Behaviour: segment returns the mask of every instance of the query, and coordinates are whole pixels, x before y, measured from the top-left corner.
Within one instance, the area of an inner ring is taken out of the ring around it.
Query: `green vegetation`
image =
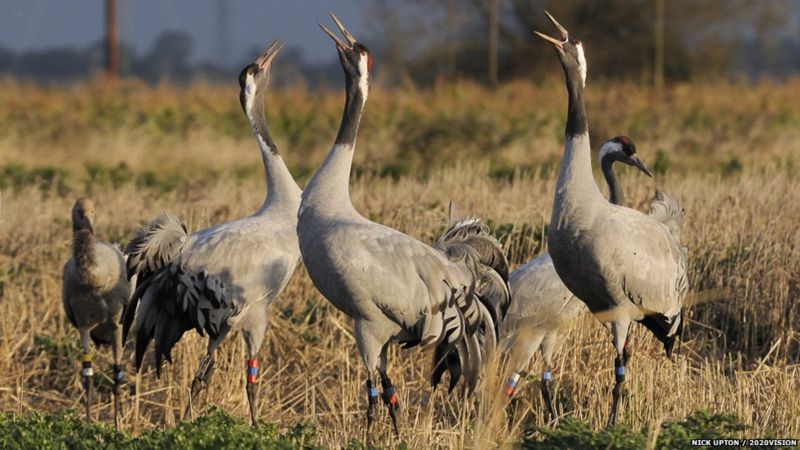
[[[116,432],[109,424],[87,423],[74,411],[52,415],[36,413],[24,416],[0,415],[0,448],[62,449],[77,448],[96,449],[107,448],[124,449],[185,448],[218,450],[231,448],[290,449],[321,449],[313,424],[301,423],[282,429],[273,423],[260,422],[255,428],[217,408],[212,408],[209,413],[192,422],[186,421],[171,429],[150,429],[138,436],[125,432]],[[555,429],[538,427],[522,440],[519,446],[526,449],[644,449],[653,438],[657,449],[689,449],[691,439],[739,439],[747,429],[737,418],[727,415],[695,412],[684,420],[661,423],[657,435],[646,429],[637,431],[622,425],[611,430],[594,431],[585,422],[571,418],[564,419]],[[354,438],[349,441],[346,448],[353,449],[376,448]],[[406,444],[402,443],[393,448],[405,448]]]
[[[166,85],[152,88],[130,81],[114,85],[94,82],[69,89],[39,87],[0,79],[0,188],[16,188],[38,184],[45,188],[56,187],[117,188],[131,183],[161,193],[172,192],[186,183],[221,176],[235,178],[262,177],[254,145],[237,99],[237,90],[227,85],[196,84],[181,88]],[[410,176],[423,180],[431,170],[467,162],[488,164],[486,174],[494,179],[511,181],[516,175],[549,177],[559,167],[564,121],[564,94],[561,80],[549,78],[537,82],[513,81],[492,89],[466,82],[420,90],[375,86],[359,134],[359,149],[354,164],[353,174],[397,179]],[[794,100],[800,90],[800,79],[791,79],[780,85],[763,82],[751,86],[732,81],[716,84],[712,89],[700,82],[672,85],[668,97],[653,103],[649,84],[596,82],[587,93],[587,107],[591,114],[591,138],[595,146],[612,135],[627,134],[636,142],[642,157],[658,175],[676,171],[721,172],[724,177],[776,163],[765,157],[783,144],[775,135],[795,136],[800,119]],[[341,112],[342,91],[312,91],[297,87],[270,91],[267,108],[270,129],[289,167],[301,182],[317,168],[335,135]],[[795,163],[796,156],[790,154],[787,163]]]
[[[654,449],[682,449],[699,448],[690,444],[692,439],[741,439],[747,428],[735,416],[720,414],[710,414],[700,411],[692,414],[684,420],[667,422],[662,423],[656,434],[647,429],[638,431],[622,426],[595,432],[584,422],[571,418],[564,419],[556,429],[538,428],[538,436],[525,438],[522,443],[522,448],[529,449],[614,449],[618,450],[647,448],[649,442],[656,438]]]
[[[173,429],[150,429],[137,437],[125,432],[116,432],[111,425],[86,422],[74,412],[63,413],[52,415],[35,413],[23,416],[0,415],[0,448],[33,449],[104,449],[108,448],[121,449],[187,448],[200,449],[252,448],[267,449],[319,449],[313,427],[302,423],[280,431],[275,424],[262,422],[252,427],[214,407],[209,414],[191,422],[183,422]]]

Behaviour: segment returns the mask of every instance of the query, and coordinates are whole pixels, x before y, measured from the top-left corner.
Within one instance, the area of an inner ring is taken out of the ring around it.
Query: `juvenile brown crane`
[[[87,420],[92,420],[90,415],[92,386],[91,379],[93,373],[90,340],[97,345],[111,345],[113,358],[113,375],[114,417],[115,427],[119,429],[120,411],[119,387],[123,377],[120,361],[122,354],[122,332],[119,324],[121,315],[131,293],[130,285],[126,275],[123,254],[116,246],[95,239],[93,224],[95,209],[92,201],[87,198],[79,198],[72,209],[72,227],[73,231],[72,254],[64,266],[62,295],[63,305],[69,321],[79,330],[82,349],[82,375],[86,398],[85,406]]]

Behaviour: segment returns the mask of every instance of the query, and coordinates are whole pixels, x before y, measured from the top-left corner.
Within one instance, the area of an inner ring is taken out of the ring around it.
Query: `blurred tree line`
[[[376,78],[385,84],[430,85],[438,80],[467,79],[489,82],[518,78],[536,78],[552,74],[552,48],[533,35],[533,30],[556,34],[542,11],[549,10],[572,34],[585,42],[592,78],[618,78],[649,82],[661,75],[667,82],[722,75],[744,75],[751,78],[766,74],[776,79],[800,71],[800,0],[366,0],[360,0],[366,9],[367,32],[362,38],[376,57]],[[178,31],[163,32],[149,50],[138,56],[124,41],[119,50],[122,73],[151,82],[168,81],[182,83],[198,77],[229,80],[252,58],[223,66],[211,61],[191,62],[192,41],[188,34]],[[83,49],[57,48],[16,53],[0,47],[0,72],[35,81],[69,81],[85,79],[103,71],[105,53],[102,41]],[[278,82],[302,82],[312,86],[338,81],[340,74],[333,56],[329,62],[312,64],[303,60],[301,51],[290,48],[282,53]],[[258,55],[259,48],[252,48],[248,57]]]
[[[795,0],[413,0],[372,0],[373,32],[385,59],[380,75],[392,83],[410,80],[418,84],[432,83],[439,79],[467,78],[487,81],[491,79],[491,37],[494,24],[497,37],[497,75],[501,80],[522,77],[537,77],[552,72],[552,47],[545,44],[532,33],[536,30],[552,35],[557,34],[542,11],[547,10],[576,37],[585,42],[592,77],[652,80],[656,63],[656,28],[659,18],[657,4],[662,3],[663,38],[660,42],[663,53],[663,75],[666,80],[684,80],[724,74],[754,77],[763,74],[780,77],[800,70],[800,2]]]

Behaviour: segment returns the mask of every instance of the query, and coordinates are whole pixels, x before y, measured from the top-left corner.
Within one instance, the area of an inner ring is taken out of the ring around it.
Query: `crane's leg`
[[[208,386],[213,375],[215,362],[213,352],[207,352],[201,360],[195,374],[192,382],[188,404],[184,415],[184,419],[188,415],[191,421],[194,419],[193,412],[193,403],[199,393]]]
[[[220,332],[216,339],[209,339],[206,355],[201,360],[192,382],[188,404],[184,414],[184,418],[188,415],[193,421],[193,403],[199,393],[209,385],[214,373],[214,367],[215,363],[214,356],[216,349],[224,339],[230,329],[226,328]]]
[[[541,351],[543,355],[546,368],[542,375],[541,386],[542,396],[551,421],[556,421],[558,417],[555,408],[551,393],[550,385],[552,384],[553,378],[551,370],[553,365],[552,357],[558,343],[558,331],[546,335],[541,344]]]
[[[385,343],[381,351],[379,359],[378,372],[381,379],[382,391],[383,389],[382,398],[388,409],[393,425],[395,436],[399,439],[399,432],[396,414],[400,409],[400,405],[396,391],[390,379],[387,374],[387,357],[386,352],[388,347]]]
[[[539,346],[542,339],[542,334],[529,330],[521,330],[510,339],[512,340],[507,343],[506,348],[510,349],[511,355],[508,366],[513,370],[506,382],[503,391],[510,399],[507,412],[509,430],[513,427],[514,423],[517,419],[517,410],[521,400],[513,397],[519,384],[522,372],[528,365],[536,350]]]
[[[367,425],[366,434],[367,441],[371,441],[371,428],[374,422],[374,414],[378,393],[373,380],[373,376],[376,371],[380,354],[384,344],[377,341],[372,333],[366,329],[366,324],[362,321],[356,321],[354,329],[356,341],[360,355],[365,365],[367,373],[366,389],[367,389],[368,404],[366,412]]]
[[[528,365],[536,350],[539,347],[542,340],[542,335],[538,333],[533,333],[526,331],[522,331],[518,333],[509,346],[512,350],[512,355],[509,366],[514,368],[514,372],[510,376],[505,385],[504,392],[510,397],[512,397],[518,385],[521,373]]]
[[[608,427],[612,427],[616,425],[619,402],[622,392],[622,386],[625,380],[626,372],[626,367],[629,357],[629,353],[626,347],[630,321],[612,322],[611,327],[615,347],[617,354],[615,358],[615,384],[612,393],[612,405],[608,423]]]
[[[256,426],[256,384],[258,373],[258,361],[254,356],[247,361],[246,389],[252,426]]]
[[[120,362],[122,355],[122,329],[118,326],[114,329],[113,336],[114,341],[112,345],[113,364],[112,367],[113,385],[112,389],[114,402],[114,421],[115,429],[119,431],[120,422],[122,411],[120,395],[120,386],[123,379],[123,373]]]
[[[85,392],[85,405],[86,419],[88,422],[92,422],[90,413],[91,405],[92,383],[93,370],[92,367],[92,356],[90,352],[90,330],[87,328],[81,328],[79,331],[83,351],[81,360],[82,362],[82,382]]]
[[[252,427],[256,425],[257,412],[256,403],[256,385],[258,374],[258,365],[257,355],[263,342],[265,336],[267,320],[266,315],[266,310],[264,308],[262,318],[257,320],[252,315],[250,320],[254,320],[255,325],[252,329],[244,330],[243,335],[248,351],[249,358],[246,364],[246,389],[248,400],[249,409]]]

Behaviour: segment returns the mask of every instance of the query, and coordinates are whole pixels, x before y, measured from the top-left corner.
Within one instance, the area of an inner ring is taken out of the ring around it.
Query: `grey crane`
[[[506,394],[512,396],[520,378],[520,374],[538,348],[545,360],[545,369],[542,374],[540,388],[546,407],[551,418],[557,418],[549,386],[552,382],[552,357],[560,345],[562,331],[574,323],[586,309],[585,305],[573,295],[561,281],[553,265],[549,252],[545,252],[519,267],[510,274],[509,281],[513,300],[501,327],[501,347],[511,354],[508,363],[513,371],[505,387]],[[620,205],[624,202],[622,190],[618,182],[613,166],[616,161],[636,167],[645,174],[652,177],[652,173],[636,153],[636,146],[628,136],[618,136],[608,140],[602,145],[598,154],[599,163],[609,189],[609,202]]]
[[[587,65],[581,40],[570,38],[568,31],[548,13],[548,17],[560,33],[561,40],[537,32],[538,36],[553,44],[565,74],[568,97],[568,107],[564,151],[557,184],[548,236],[549,251],[556,271],[569,290],[586,304],[590,310],[611,332],[617,354],[615,358],[615,383],[608,425],[613,426],[616,422],[619,400],[629,354],[626,345],[630,324],[635,321],[643,323],[663,345],[668,358],[682,329],[683,306],[688,291],[687,272],[687,251],[680,241],[683,210],[677,201],[658,191],[648,214],[609,203],[603,197],[592,175],[588,125],[583,97],[586,79]]]
[[[383,389],[382,398],[391,416],[395,434],[399,434],[396,415],[399,399],[387,372],[387,351],[389,343],[398,342],[407,347],[418,345],[435,345],[432,383],[437,383],[444,372],[449,370],[452,389],[462,376],[468,393],[475,388],[484,359],[496,343],[497,323],[511,301],[507,285],[507,264],[501,248],[479,221],[468,220],[453,224],[433,247],[396,230],[367,220],[354,209],[349,196],[349,179],[358,126],[368,93],[372,58],[369,50],[355,39],[335,16],[331,14],[346,43],[320,23],[321,28],[334,40],[345,77],[345,104],[339,132],[329,153],[304,190],[298,217],[297,229],[302,257],[313,283],[326,299],[354,320],[355,339],[367,372],[367,432],[371,428],[378,391],[372,380],[377,371]]]
[[[264,340],[267,324],[267,308],[278,296],[288,282],[299,261],[299,248],[295,229],[301,192],[286,166],[269,132],[265,115],[265,99],[270,76],[270,65],[283,45],[275,41],[262,56],[242,70],[239,76],[241,106],[249,121],[260,150],[266,174],[267,195],[260,209],[251,216],[202,230],[190,235],[178,219],[164,214],[144,226],[126,248],[129,275],[138,274],[136,290],[124,316],[125,334],[136,320],[136,365],[138,369],[150,340],[155,340],[156,367],[159,371],[163,357],[171,362],[171,350],[185,332],[194,328],[200,335],[209,334],[207,351],[200,363],[193,380],[187,412],[191,413],[192,400],[210,382],[213,372],[215,351],[231,330],[241,331],[248,351],[246,387],[252,423],[256,420],[255,382],[258,369],[257,354]]]
[[[69,320],[79,331],[82,349],[82,376],[86,397],[86,420],[91,420],[90,413],[93,369],[90,348],[90,339],[97,345],[111,345],[113,360],[112,370],[113,374],[114,419],[115,427],[119,429],[120,411],[119,387],[123,377],[120,361],[122,354],[122,334],[119,324],[119,319],[131,293],[130,285],[125,273],[125,264],[123,255],[117,246],[99,241],[95,238],[93,223],[95,211],[93,202],[87,198],[79,198],[72,208],[72,228],[73,232],[72,253],[63,268],[62,298],[64,309]]]

